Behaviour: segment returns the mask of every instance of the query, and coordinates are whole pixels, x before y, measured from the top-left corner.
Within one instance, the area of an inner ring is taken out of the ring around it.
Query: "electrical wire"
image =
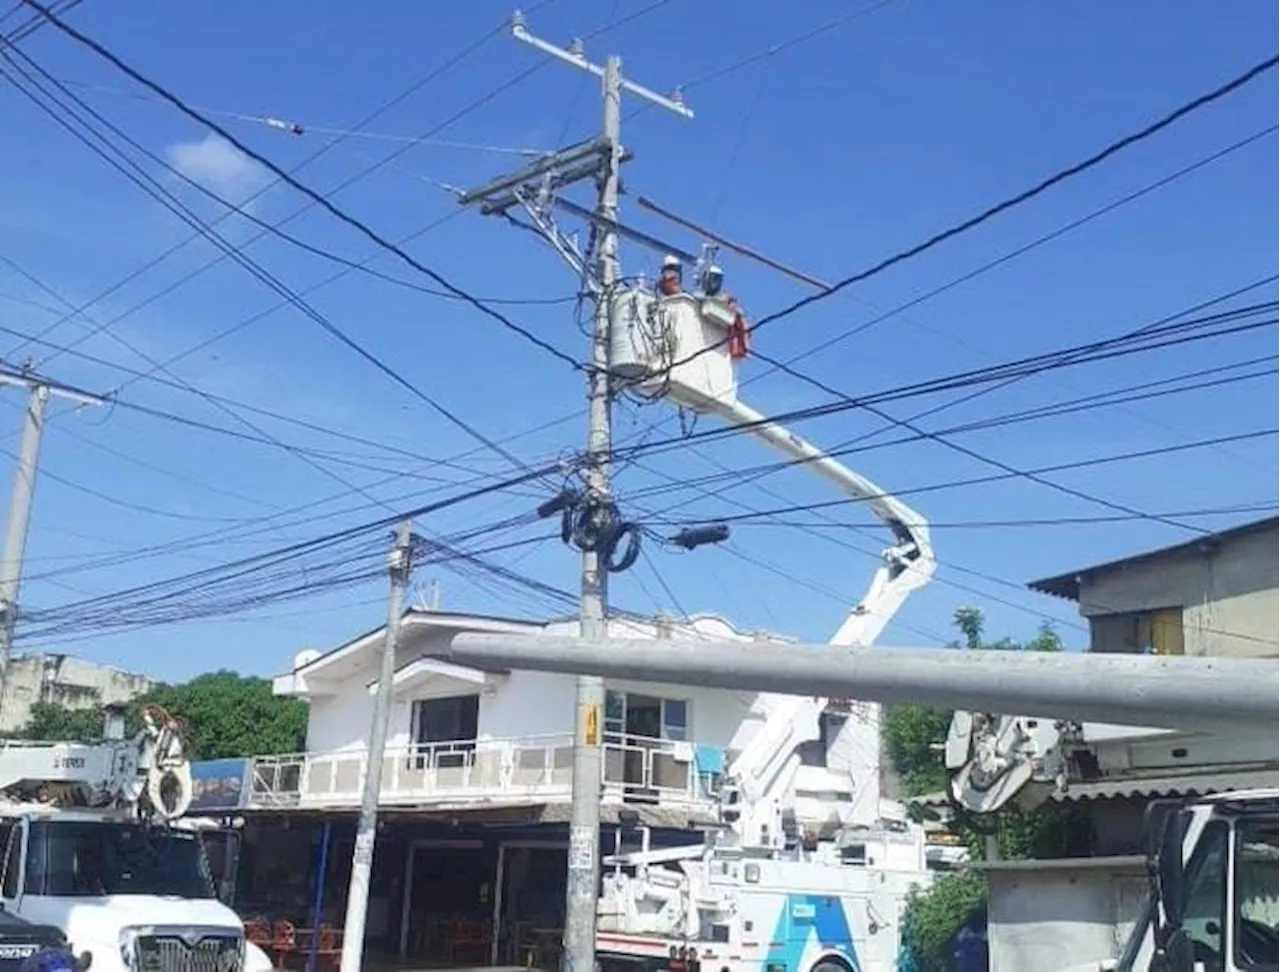
[[[1066,401],[974,420],[934,431],[938,435],[956,435],[1063,416],[1129,403],[1163,398],[1276,375],[1275,361],[1280,360],[1277,355],[1268,355],[1127,386]],[[697,478],[683,478],[680,483],[691,488],[716,485],[726,490],[752,484],[773,473],[810,464],[808,459],[785,459]],[[916,434],[862,445],[870,436],[864,435],[840,444],[823,455],[833,459],[924,440],[928,436]],[[1263,363],[1268,361],[1272,366],[1222,377],[1222,372]],[[1207,380],[1172,387],[1167,386],[1191,378],[1203,378]]]
[[[363,128],[451,70],[504,31],[506,26],[504,22],[494,27],[396,95],[381,104],[357,123],[356,129]],[[80,306],[76,314],[105,299],[201,237],[197,232],[171,246]],[[197,268],[150,300],[131,308],[104,326],[110,326],[132,313],[220,263],[224,256],[219,256]],[[471,103],[426,133],[432,136],[481,106],[505,90],[504,86]],[[340,135],[300,161],[293,171],[301,171],[341,143],[343,139]],[[378,170],[382,165],[374,164],[345,179],[329,190],[330,195],[337,193]],[[279,179],[273,179],[243,201],[246,205],[266,194],[281,183]],[[281,225],[300,216],[312,207],[309,203],[284,218]],[[391,153],[385,161],[394,160],[411,146],[406,146]],[[49,326],[50,330],[73,318],[73,314]],[[253,245],[264,233],[246,240],[245,246]],[[214,220],[214,225],[231,215],[228,211]],[[543,6],[552,0],[540,0],[533,9]],[[80,338],[81,342],[94,335],[92,331]],[[48,330],[39,336],[47,336]]]
[[[585,366],[526,328],[464,290],[414,257],[401,247],[333,203],[324,195],[302,182],[276,163],[250,147],[216,122],[190,107],[185,101],[131,66],[99,42],[63,21],[34,0],[25,1],[45,13],[51,24],[65,35],[86,47],[137,83],[159,95],[192,120],[204,126],[226,140],[250,159],[263,166],[288,185],[308,198],[330,215],[352,228],[381,248],[395,255],[407,265],[424,274],[446,290],[513,333],[577,370],[584,370]]]
[[[980,386],[1016,377],[1022,377],[1231,335],[1274,325],[1277,318],[1257,316],[1275,311],[1277,302],[1271,301],[1179,322],[1141,328],[1109,338],[1064,347],[1056,350],[887,388],[861,396],[782,412],[757,421],[703,430],[685,435],[653,440],[640,447],[613,450],[616,457],[623,460],[635,455],[648,455],[680,449],[695,441],[706,441],[741,435],[763,424],[805,421],[840,413],[869,404],[875,405]]]
[[[289,288],[210,227],[144,171],[135,166],[137,177],[100,150],[68,125],[45,105],[33,98],[37,104],[114,167],[185,222],[206,233],[210,239],[256,278],[291,301],[306,316],[459,429],[519,467],[520,461],[487,438],[468,422],[426,393],[417,385],[354,339]],[[197,184],[150,152],[71,93],[65,91],[95,118],[139,151],[193,185]],[[188,387],[260,435],[266,435],[263,430],[192,386]],[[160,363],[113,332],[112,337],[159,368]],[[52,77],[19,50],[19,55],[46,78]],[[20,66],[14,65],[28,80],[32,80]],[[12,64],[5,51],[0,54]],[[108,140],[96,132],[106,145]],[[182,385],[186,383],[170,372]],[[63,109],[74,115],[63,103]],[[88,126],[84,119],[76,119]]]
[[[929,485],[896,489],[892,493],[884,492],[861,498],[846,497],[807,504],[796,504],[764,511],[715,517],[718,521],[730,522],[860,504],[872,498],[900,497],[1021,478],[1021,473],[1002,472],[979,477],[949,480]],[[1211,437],[1159,447],[1131,451],[1039,467],[1029,472],[1040,474],[1095,467],[1120,462],[1197,450],[1220,443],[1249,441],[1279,435],[1280,428],[1266,428]],[[662,524],[661,519],[648,519],[649,525]],[[682,525],[684,521],[673,521],[672,525]]]
[[[1191,114],[1239,90],[1275,68],[1280,58],[1270,57],[1223,84],[1179,106],[1155,121],[1113,142],[1083,159],[1057,171],[1029,187],[909,247],[882,259],[866,269],[846,276],[820,292],[808,295],[778,310],[762,317],[748,327],[753,334],[769,324],[790,316],[798,311],[839,293],[853,284],[867,280],[893,267],[916,257],[987,222],[1001,214],[1029,202],[1049,190],[1093,168],[1130,147],[1152,137]],[[727,338],[671,363],[670,368],[679,367],[726,344]]]

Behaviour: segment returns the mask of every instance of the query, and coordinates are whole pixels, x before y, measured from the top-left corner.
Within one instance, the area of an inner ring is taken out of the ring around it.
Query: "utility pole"
[[[619,234],[666,252],[682,253],[645,234],[620,226],[617,217],[621,165],[630,157],[620,142],[622,96],[625,91],[689,119],[693,113],[684,104],[678,91],[670,98],[623,78],[620,57],[610,56],[602,67],[587,60],[580,40],[565,49],[531,35],[519,11],[513,17],[512,34],[519,42],[602,79],[603,125],[600,136],[549,155],[459,197],[461,205],[481,204],[481,213],[506,215],[512,208],[523,208],[535,227],[584,282],[595,302],[588,375],[589,424],[584,482],[586,508],[603,518],[613,509],[610,499],[611,409],[613,392],[610,370],[610,311],[614,290],[621,277],[618,254]],[[606,693],[602,677],[581,674],[576,680],[575,725],[563,967],[566,972],[595,972],[595,959],[603,716]],[[596,548],[582,551],[580,633],[586,639],[608,637],[607,554]],[[561,232],[551,215],[552,206],[592,223],[596,245],[593,252],[581,253],[575,240]],[[598,194],[594,211],[579,206],[562,197],[561,191],[588,178],[597,180]]]
[[[61,397],[83,404],[102,404],[102,399],[19,372],[0,371],[0,386],[17,386],[27,389],[28,397],[20,453],[16,469],[0,570],[0,711],[3,707],[8,671],[12,653],[18,609],[18,597],[47,406],[51,397]]]
[[[377,815],[395,668],[395,660],[405,596],[411,572],[415,541],[411,521],[405,520],[398,527],[394,544],[388,559],[390,586],[387,621],[368,747],[361,807],[353,855],[340,965],[341,972],[361,972],[370,882],[377,828]]]

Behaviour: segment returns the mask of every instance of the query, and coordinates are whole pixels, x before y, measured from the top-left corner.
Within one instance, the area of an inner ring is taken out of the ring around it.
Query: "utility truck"
[[[5,913],[32,923],[60,928],[77,953],[96,970],[130,970],[136,972],[261,972],[272,967],[267,955],[245,940],[243,924],[232,910],[217,899],[199,833],[180,822],[193,796],[190,769],[177,720],[161,709],[152,706],[142,713],[143,728],[131,739],[124,739],[123,718],[109,717],[107,739],[96,744],[4,742],[0,747],[0,898]]]
[[[911,591],[930,581],[935,563],[927,526],[917,513],[812,445],[738,401],[737,359],[726,350],[735,311],[699,294],[658,295],[640,285],[615,292],[611,304],[611,368],[623,385],[741,428],[866,505],[894,536],[868,592],[826,647],[699,643],[698,649],[653,643],[621,651],[607,640],[468,635],[455,639],[453,656],[466,662],[757,691],[755,721],[733,742],[717,796],[720,824],[697,846],[654,851],[640,828],[637,850],[620,845],[606,861],[598,915],[597,955],[604,970],[707,967],[723,972],[896,972],[900,918],[911,888],[930,883],[921,830],[878,794],[878,707],[862,704],[845,728],[861,758],[848,762],[850,789],[843,810],[823,818],[796,797],[801,747],[817,738],[828,698],[803,695],[819,688],[853,698],[921,702],[960,710],[945,748],[953,807],[977,816],[1107,777],[1175,772],[1190,763],[1276,771],[1275,662],[1099,656],[1023,656],[919,650],[906,655],[869,647]],[[1168,943],[1220,933],[1224,958],[1217,964],[1201,949],[1205,970],[1266,969],[1267,942],[1274,943],[1275,878],[1242,892],[1235,884],[1274,848],[1274,792],[1241,800],[1206,800],[1188,810],[1178,855],[1164,853],[1152,915],[1123,954],[1079,969],[1191,970]],[[1206,837],[1217,839],[1220,918],[1192,922],[1173,888],[1195,884],[1212,849]],[[1040,717],[999,715],[1011,708],[1042,712]],[[1162,728],[1140,728],[1148,715]]]
[[[898,923],[911,890],[930,882],[922,827],[907,821],[902,807],[881,799],[879,783],[879,707],[857,703],[843,713],[828,750],[843,754],[822,785],[838,802],[797,798],[803,747],[820,739],[830,699],[763,692],[754,698],[751,717],[731,743],[724,772],[714,788],[720,822],[698,846],[652,851],[643,828],[635,832],[639,848],[618,847],[606,860],[598,913],[597,955],[604,971],[700,964],[728,972],[893,972],[898,955]],[[927,525],[921,514],[809,443],[737,399],[737,361],[727,345],[738,311],[723,299],[688,293],[660,295],[641,285],[619,291],[611,302],[611,369],[641,395],[665,396],[677,405],[736,426],[866,506],[888,528],[891,539],[868,590],[832,638],[832,645],[870,646],[911,593],[929,582],[936,567]]]

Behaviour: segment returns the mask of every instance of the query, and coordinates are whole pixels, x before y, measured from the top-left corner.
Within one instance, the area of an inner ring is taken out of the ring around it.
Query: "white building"
[[[502,807],[539,807],[543,822],[568,819],[575,703],[572,675],[470,668],[449,661],[449,642],[458,632],[565,633],[576,629],[576,621],[540,623],[411,609],[402,624],[380,801],[383,806],[465,810]],[[776,699],[720,689],[610,681],[603,724],[605,819],[614,819],[623,803],[636,808],[646,824],[681,827],[715,820],[712,794],[730,753],[743,747]],[[303,652],[292,671],[274,679],[275,693],[306,699],[310,705],[306,753],[270,756],[256,760],[251,807],[346,810],[358,806],[384,630],[380,628],[328,652]],[[798,818],[816,824],[838,813],[845,819],[875,819],[880,810],[877,726],[858,717],[856,707],[837,703],[829,707],[821,722],[822,738],[803,747],[795,788]],[[611,621],[614,637],[668,638],[695,646],[699,638],[759,640],[770,636],[742,634],[720,619],[703,617],[688,623]]]

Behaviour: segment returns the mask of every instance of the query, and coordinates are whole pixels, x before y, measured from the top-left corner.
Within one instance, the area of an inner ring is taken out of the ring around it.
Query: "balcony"
[[[514,739],[481,739],[390,747],[384,756],[380,806],[433,804],[443,809],[569,802],[571,795],[573,738],[570,733]],[[604,802],[641,802],[672,806],[710,806],[709,780],[697,770],[693,744],[638,737],[605,737],[602,772]],[[315,809],[359,807],[367,757],[364,750],[262,757],[255,760],[249,806],[256,809],[287,808]]]

